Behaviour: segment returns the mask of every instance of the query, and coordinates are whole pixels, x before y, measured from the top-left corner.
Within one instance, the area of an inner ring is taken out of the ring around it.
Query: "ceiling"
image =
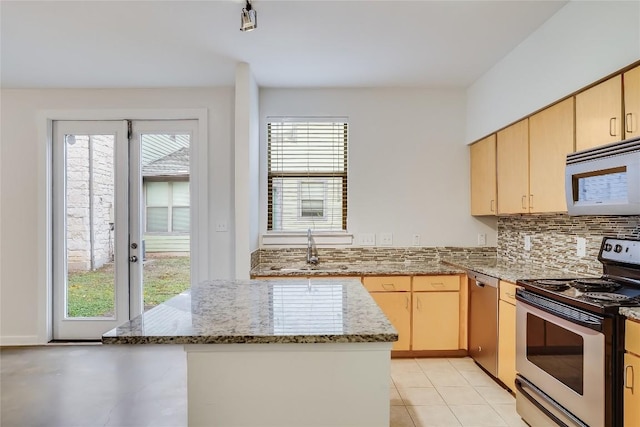
[[[247,33],[239,32],[241,1],[2,1],[0,5],[0,75],[2,88],[115,88],[230,86],[234,84],[236,63],[248,62],[258,84],[263,87],[468,87],[568,2],[566,1],[402,1],[252,0],[258,15],[258,29]]]

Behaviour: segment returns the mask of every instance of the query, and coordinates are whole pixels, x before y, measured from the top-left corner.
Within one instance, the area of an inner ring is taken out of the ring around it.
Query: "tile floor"
[[[92,427],[96,426],[113,427],[184,427],[187,423],[186,387],[186,365],[185,354],[181,346],[161,345],[131,346],[73,345],[54,345],[38,347],[5,347],[0,350],[0,426],[5,427]],[[514,398],[492,380],[468,358],[439,359],[394,359],[391,364],[392,378],[390,393],[391,427],[462,426],[526,426],[516,414]]]
[[[496,383],[469,358],[428,358],[426,359],[393,359],[391,364],[392,382],[390,393],[391,415],[390,427],[464,426],[475,427],[485,427],[527,426],[517,414],[515,408],[515,400],[513,396]]]

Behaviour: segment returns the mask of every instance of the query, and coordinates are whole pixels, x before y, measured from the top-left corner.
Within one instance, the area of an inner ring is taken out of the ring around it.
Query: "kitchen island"
[[[305,279],[305,280],[213,281],[204,282],[116,328],[103,335],[104,344],[183,344],[186,353],[188,374],[187,385],[189,426],[389,426],[390,349],[397,336],[396,331],[357,279]]]

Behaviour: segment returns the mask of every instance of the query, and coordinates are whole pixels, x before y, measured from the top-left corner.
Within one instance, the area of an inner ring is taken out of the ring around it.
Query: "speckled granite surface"
[[[304,264],[292,265],[259,265],[250,272],[255,277],[267,277],[332,276],[393,275],[419,275],[452,274],[464,273],[468,270],[472,270],[507,281],[514,282],[520,279],[562,278],[575,277],[575,273],[571,273],[563,270],[546,268],[526,263],[503,262],[496,259],[487,257],[483,259],[450,259],[441,261],[427,262],[397,263],[384,261],[373,263],[361,262],[350,264],[323,264],[313,267],[308,267]]]
[[[392,342],[397,340],[397,332],[359,281],[355,279],[319,279],[311,281],[303,279],[297,280],[207,281],[193,287],[190,291],[177,296],[103,335],[103,344],[195,344],[258,343],[328,343],[351,342]]]
[[[312,266],[305,264],[282,265],[278,264],[260,264],[250,272],[253,277],[266,277],[333,276],[391,275],[420,275],[443,274],[452,274],[465,273],[464,269],[451,265],[435,261],[431,262],[364,262],[357,262],[340,264],[336,263],[322,263],[316,266]]]
[[[637,320],[635,321],[640,321],[640,307],[623,307],[625,308],[620,308],[620,313],[630,319]]]

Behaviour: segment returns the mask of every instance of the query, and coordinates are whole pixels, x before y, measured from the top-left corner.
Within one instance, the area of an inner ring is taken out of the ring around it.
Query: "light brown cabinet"
[[[515,386],[516,368],[515,364],[516,350],[516,326],[515,297],[516,285],[505,281],[500,281],[499,286],[500,295],[498,313],[498,376],[499,380],[513,391],[515,391]]]
[[[566,155],[574,151],[574,98],[569,98],[531,116],[529,120],[529,213],[562,212],[567,212],[565,192],[565,173]]]
[[[381,309],[398,332],[398,340],[393,345],[392,350],[410,350],[411,342],[411,292],[371,292],[371,295]]]
[[[623,74],[624,100],[624,108],[625,116],[624,123],[625,139],[640,136],[640,65],[628,71]]]
[[[412,350],[457,350],[459,346],[460,316],[460,288],[461,275],[438,275],[436,276],[413,276]]]
[[[529,213],[529,141],[528,137],[529,119],[524,119],[502,130],[497,133],[497,179],[498,201],[498,214]]]
[[[460,285],[463,275],[430,275],[428,276],[367,276],[363,277],[363,283],[379,306],[397,330],[400,339],[393,345],[392,350],[400,351],[451,350],[458,350],[460,339],[461,312]]]
[[[640,426],[640,323],[627,320],[625,323],[625,347],[626,351],[624,359],[624,427],[633,427]]]
[[[497,215],[496,159],[496,135],[494,134],[475,143],[470,146],[471,205],[471,215]]]
[[[576,105],[575,109],[576,125],[576,150],[578,151],[618,141],[623,139],[622,100],[622,75],[617,75],[595,86],[577,94],[575,98]]]

